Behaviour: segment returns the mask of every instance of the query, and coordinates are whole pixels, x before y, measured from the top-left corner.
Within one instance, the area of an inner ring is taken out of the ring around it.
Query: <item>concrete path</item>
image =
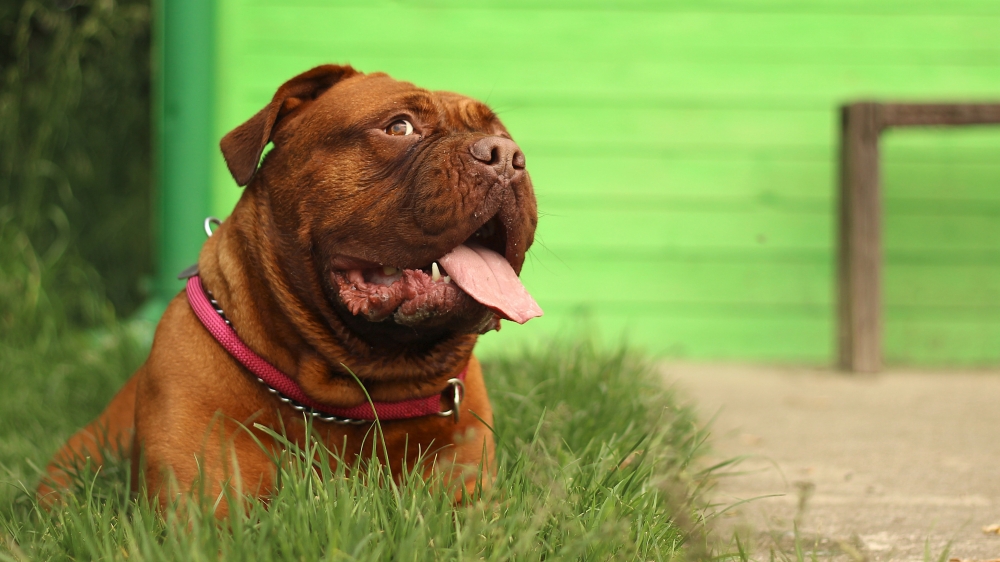
[[[740,505],[719,518],[723,533],[732,528],[754,529],[757,560],[767,560],[769,549],[790,551],[793,525],[797,519],[806,552],[815,552],[819,560],[925,560],[925,546],[929,546],[930,560],[937,560],[950,540],[950,559],[1000,561],[1000,534],[983,532],[984,527],[1000,524],[1000,372],[951,371],[947,372],[892,370],[877,376],[855,376],[813,369],[669,364],[662,366],[667,380],[692,399],[704,420],[716,416],[713,426],[714,459],[749,456],[736,470],[744,474],[721,479],[713,493],[716,501],[727,506],[747,498],[781,494]]]

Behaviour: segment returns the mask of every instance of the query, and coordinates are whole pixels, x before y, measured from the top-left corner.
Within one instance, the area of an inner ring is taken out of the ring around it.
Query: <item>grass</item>
[[[457,505],[441,484],[411,475],[396,483],[385,477],[380,463],[362,463],[350,478],[327,462],[310,463],[332,455],[313,442],[305,452],[291,448],[278,462],[282,485],[266,505],[255,501],[220,523],[211,515],[214,498],[201,498],[185,510],[169,509],[162,514],[128,492],[124,463],[81,476],[84,484],[66,505],[49,513],[38,508],[30,492],[37,478],[36,470],[67,435],[97,413],[145,352],[124,327],[101,334],[71,338],[41,354],[7,348],[0,369],[0,435],[5,485],[0,494],[0,560],[178,560],[681,560],[710,558],[701,515],[701,491],[707,475],[694,466],[705,437],[689,410],[676,405],[673,395],[663,389],[655,371],[642,357],[624,350],[604,351],[585,341],[556,344],[542,352],[528,352],[492,360],[485,367],[496,414],[498,476],[492,489]]]

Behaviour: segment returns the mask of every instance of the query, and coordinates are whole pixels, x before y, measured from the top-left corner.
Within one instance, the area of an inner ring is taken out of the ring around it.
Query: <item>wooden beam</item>
[[[838,267],[839,364],[841,368],[858,372],[876,372],[882,368],[881,342],[882,336],[881,309],[881,200],[879,186],[879,138],[883,125],[881,104],[869,102],[859,102],[841,107],[842,126],[840,150],[840,189]]]
[[[910,103],[887,103],[882,105],[881,113],[883,127],[911,126],[946,126],[988,124],[1000,124],[1000,104],[973,104],[927,103],[918,104]]]

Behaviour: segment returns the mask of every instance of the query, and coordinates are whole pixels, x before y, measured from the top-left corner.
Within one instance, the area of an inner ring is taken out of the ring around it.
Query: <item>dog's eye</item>
[[[408,120],[397,120],[388,126],[385,131],[388,135],[399,136],[411,135],[413,132],[413,126]]]

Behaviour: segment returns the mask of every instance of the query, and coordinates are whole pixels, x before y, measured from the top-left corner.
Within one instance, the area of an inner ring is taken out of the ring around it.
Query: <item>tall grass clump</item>
[[[218,498],[199,497],[161,512],[149,506],[144,495],[130,496],[124,466],[110,466],[112,476],[82,475],[83,486],[65,505],[49,512],[38,508],[27,491],[0,507],[0,533],[6,535],[6,545],[0,540],[0,559],[179,560],[569,560],[684,560],[709,558],[700,517],[699,483],[707,476],[692,468],[704,436],[688,410],[677,406],[672,395],[663,389],[654,370],[640,357],[626,351],[602,352],[586,342],[560,344],[547,351],[499,359],[486,364],[488,385],[495,408],[497,448],[496,478],[491,486],[456,503],[454,492],[438,477],[425,480],[419,467],[396,482],[388,477],[380,463],[359,461],[349,469],[315,441],[300,449],[290,442],[276,462],[281,487],[266,501],[251,500],[219,522],[212,514]]]
[[[130,314],[144,298],[141,281],[150,270],[149,0],[13,0],[0,3],[0,389],[0,480],[13,483],[35,477],[31,464],[44,461],[71,432],[94,417],[144,354],[117,319]],[[15,490],[0,483],[0,502],[6,502]]]
[[[107,324],[118,313],[129,314],[143,300],[141,280],[151,270],[149,215],[150,211],[149,0],[105,0],[65,1],[18,0],[0,3],[0,345],[44,349],[61,334],[76,328]]]

